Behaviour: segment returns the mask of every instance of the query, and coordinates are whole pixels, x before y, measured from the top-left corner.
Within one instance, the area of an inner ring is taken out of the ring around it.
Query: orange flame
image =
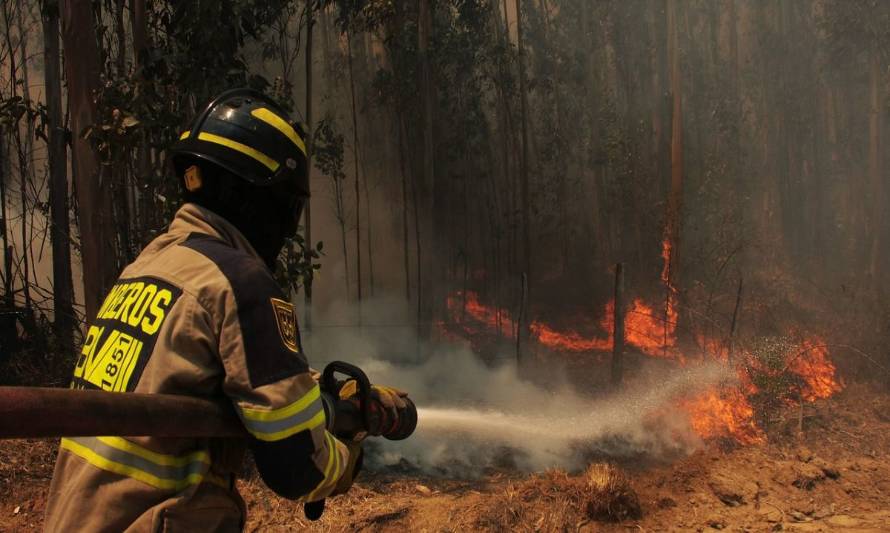
[[[542,322],[536,321],[530,325],[531,331],[535,336],[540,344],[548,348],[562,351],[573,352],[606,351],[611,349],[613,342],[612,334],[609,334],[607,338],[585,337],[574,331],[558,332]]]
[[[804,399],[810,402],[829,397],[843,388],[843,384],[835,378],[836,372],[836,366],[829,360],[827,348],[819,338],[804,341],[801,345],[799,353],[791,354],[792,358],[789,365],[789,370],[800,376],[804,383],[801,394]]]
[[[742,391],[736,388],[728,387],[719,388],[715,387],[693,398],[682,400],[679,405],[689,413],[692,427],[696,433],[704,439],[710,439],[724,437],[730,437],[742,444],[755,444],[765,442],[765,437],[762,431],[754,421],[754,411],[748,399]]]
[[[757,444],[765,441],[765,435],[755,422],[754,409],[749,398],[758,392],[743,365],[737,368],[739,379],[736,385],[713,387],[701,394],[680,400],[677,406],[688,413],[693,430],[704,439],[731,438],[742,444]],[[671,243],[666,235],[662,245],[663,266],[661,280],[666,290],[666,296],[659,306],[651,306],[639,298],[634,299],[625,312],[625,342],[652,357],[666,358],[685,366],[687,360],[677,345],[678,303],[677,292],[671,281]],[[818,337],[801,342],[798,354],[789,354],[789,370],[802,378],[801,398],[810,402],[830,396],[844,387],[836,378],[836,369],[828,356],[828,350]],[[604,305],[598,325],[601,331],[585,335],[575,330],[559,330],[539,320],[533,321],[529,326],[532,336],[542,347],[561,352],[601,352],[611,350],[614,344],[614,300]],[[482,304],[476,292],[457,293],[447,299],[447,306],[451,314],[452,324],[456,325],[462,334],[472,337],[481,333],[494,333],[504,337],[513,337],[516,332],[516,324],[508,311]],[[726,362],[730,359],[728,349],[722,341],[697,333],[696,341],[700,348],[711,357]],[[443,323],[440,327],[447,330],[449,326]]]
[[[675,359],[681,362],[685,362],[685,358],[677,352],[672,350],[676,343],[677,314],[675,301],[673,297],[668,297],[666,304],[665,312],[661,316],[650,306],[646,304],[640,299],[635,299],[627,313],[625,320],[625,337],[627,343],[636,347],[648,355],[655,357],[665,357]]]
[[[472,291],[467,291],[465,295],[461,290],[446,299],[446,304],[454,320],[467,326],[461,311],[474,320],[487,328],[504,336],[512,336],[514,331],[514,323],[506,310],[486,306],[479,301],[478,294]]]

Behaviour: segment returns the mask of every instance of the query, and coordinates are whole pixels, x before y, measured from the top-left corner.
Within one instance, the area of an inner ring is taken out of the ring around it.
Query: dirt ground
[[[320,522],[307,523],[299,506],[276,497],[257,480],[241,481],[241,489],[249,508],[248,531],[607,531],[890,531],[890,393],[865,386],[851,386],[837,396],[814,405],[803,413],[803,437],[799,436],[800,412],[792,408],[772,431],[769,444],[740,447],[717,443],[674,464],[658,466],[622,465],[642,511],[642,518],[609,523],[591,517],[595,497],[586,492],[585,474],[569,475],[558,471],[526,476],[508,472],[490,472],[479,480],[450,480],[379,473],[365,476],[348,495],[329,501],[327,512]],[[29,531],[40,529],[46,491],[52,472],[55,443],[45,441],[9,441],[0,446],[0,531]]]

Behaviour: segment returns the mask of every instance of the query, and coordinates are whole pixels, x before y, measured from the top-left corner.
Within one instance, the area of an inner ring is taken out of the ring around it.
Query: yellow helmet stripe
[[[290,139],[305,156],[306,152],[305,144],[293,127],[275,113],[266,108],[257,108],[251,112],[251,115],[277,129]]]
[[[190,130],[187,130],[180,135],[179,139],[182,140],[186,138],[191,134]]]
[[[256,160],[264,165],[274,172],[279,168],[279,163],[261,152],[255,149],[230,139],[218,135],[202,132],[198,134],[198,139],[224,146],[242,153]]]

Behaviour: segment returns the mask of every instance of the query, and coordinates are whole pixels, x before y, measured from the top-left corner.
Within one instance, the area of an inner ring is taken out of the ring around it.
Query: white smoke
[[[665,370],[663,365],[652,366],[652,372],[641,372],[635,380],[616,393],[594,398],[579,394],[563,380],[546,386],[520,379],[512,362],[490,368],[465,346],[443,345],[427,348],[426,362],[416,363],[417,342],[412,328],[396,328],[394,321],[381,328],[368,324],[363,328],[316,327],[311,340],[310,361],[320,368],[326,360],[343,359],[362,367],[372,381],[405,389],[418,407],[418,428],[409,439],[397,442],[375,439],[366,445],[369,467],[396,467],[420,469],[428,473],[461,476],[477,474],[489,467],[511,467],[533,472],[557,466],[571,470],[583,467],[591,457],[619,459],[643,456],[654,461],[688,454],[702,444],[690,429],[687,416],[672,407],[677,396],[698,391],[732,377],[721,364]],[[392,301],[364,305],[374,311],[366,316],[397,318]],[[319,324],[332,320],[327,315]]]

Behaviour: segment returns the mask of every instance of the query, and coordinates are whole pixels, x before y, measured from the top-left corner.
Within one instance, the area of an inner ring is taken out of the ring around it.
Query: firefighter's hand
[[[349,452],[349,457],[347,465],[335,488],[329,496],[334,496],[346,493],[352,486],[358,474],[361,470],[363,462],[363,449],[360,442],[350,441],[345,442]]]
[[[372,399],[376,400],[388,413],[390,420],[400,420],[407,408],[407,404],[405,400],[407,393],[396,388],[382,385],[372,385],[371,390]],[[340,399],[344,400],[348,400],[356,396],[357,392],[357,382],[354,380],[348,380],[341,387],[339,393]],[[371,431],[372,435],[380,434]],[[370,431],[375,428],[369,428]]]

